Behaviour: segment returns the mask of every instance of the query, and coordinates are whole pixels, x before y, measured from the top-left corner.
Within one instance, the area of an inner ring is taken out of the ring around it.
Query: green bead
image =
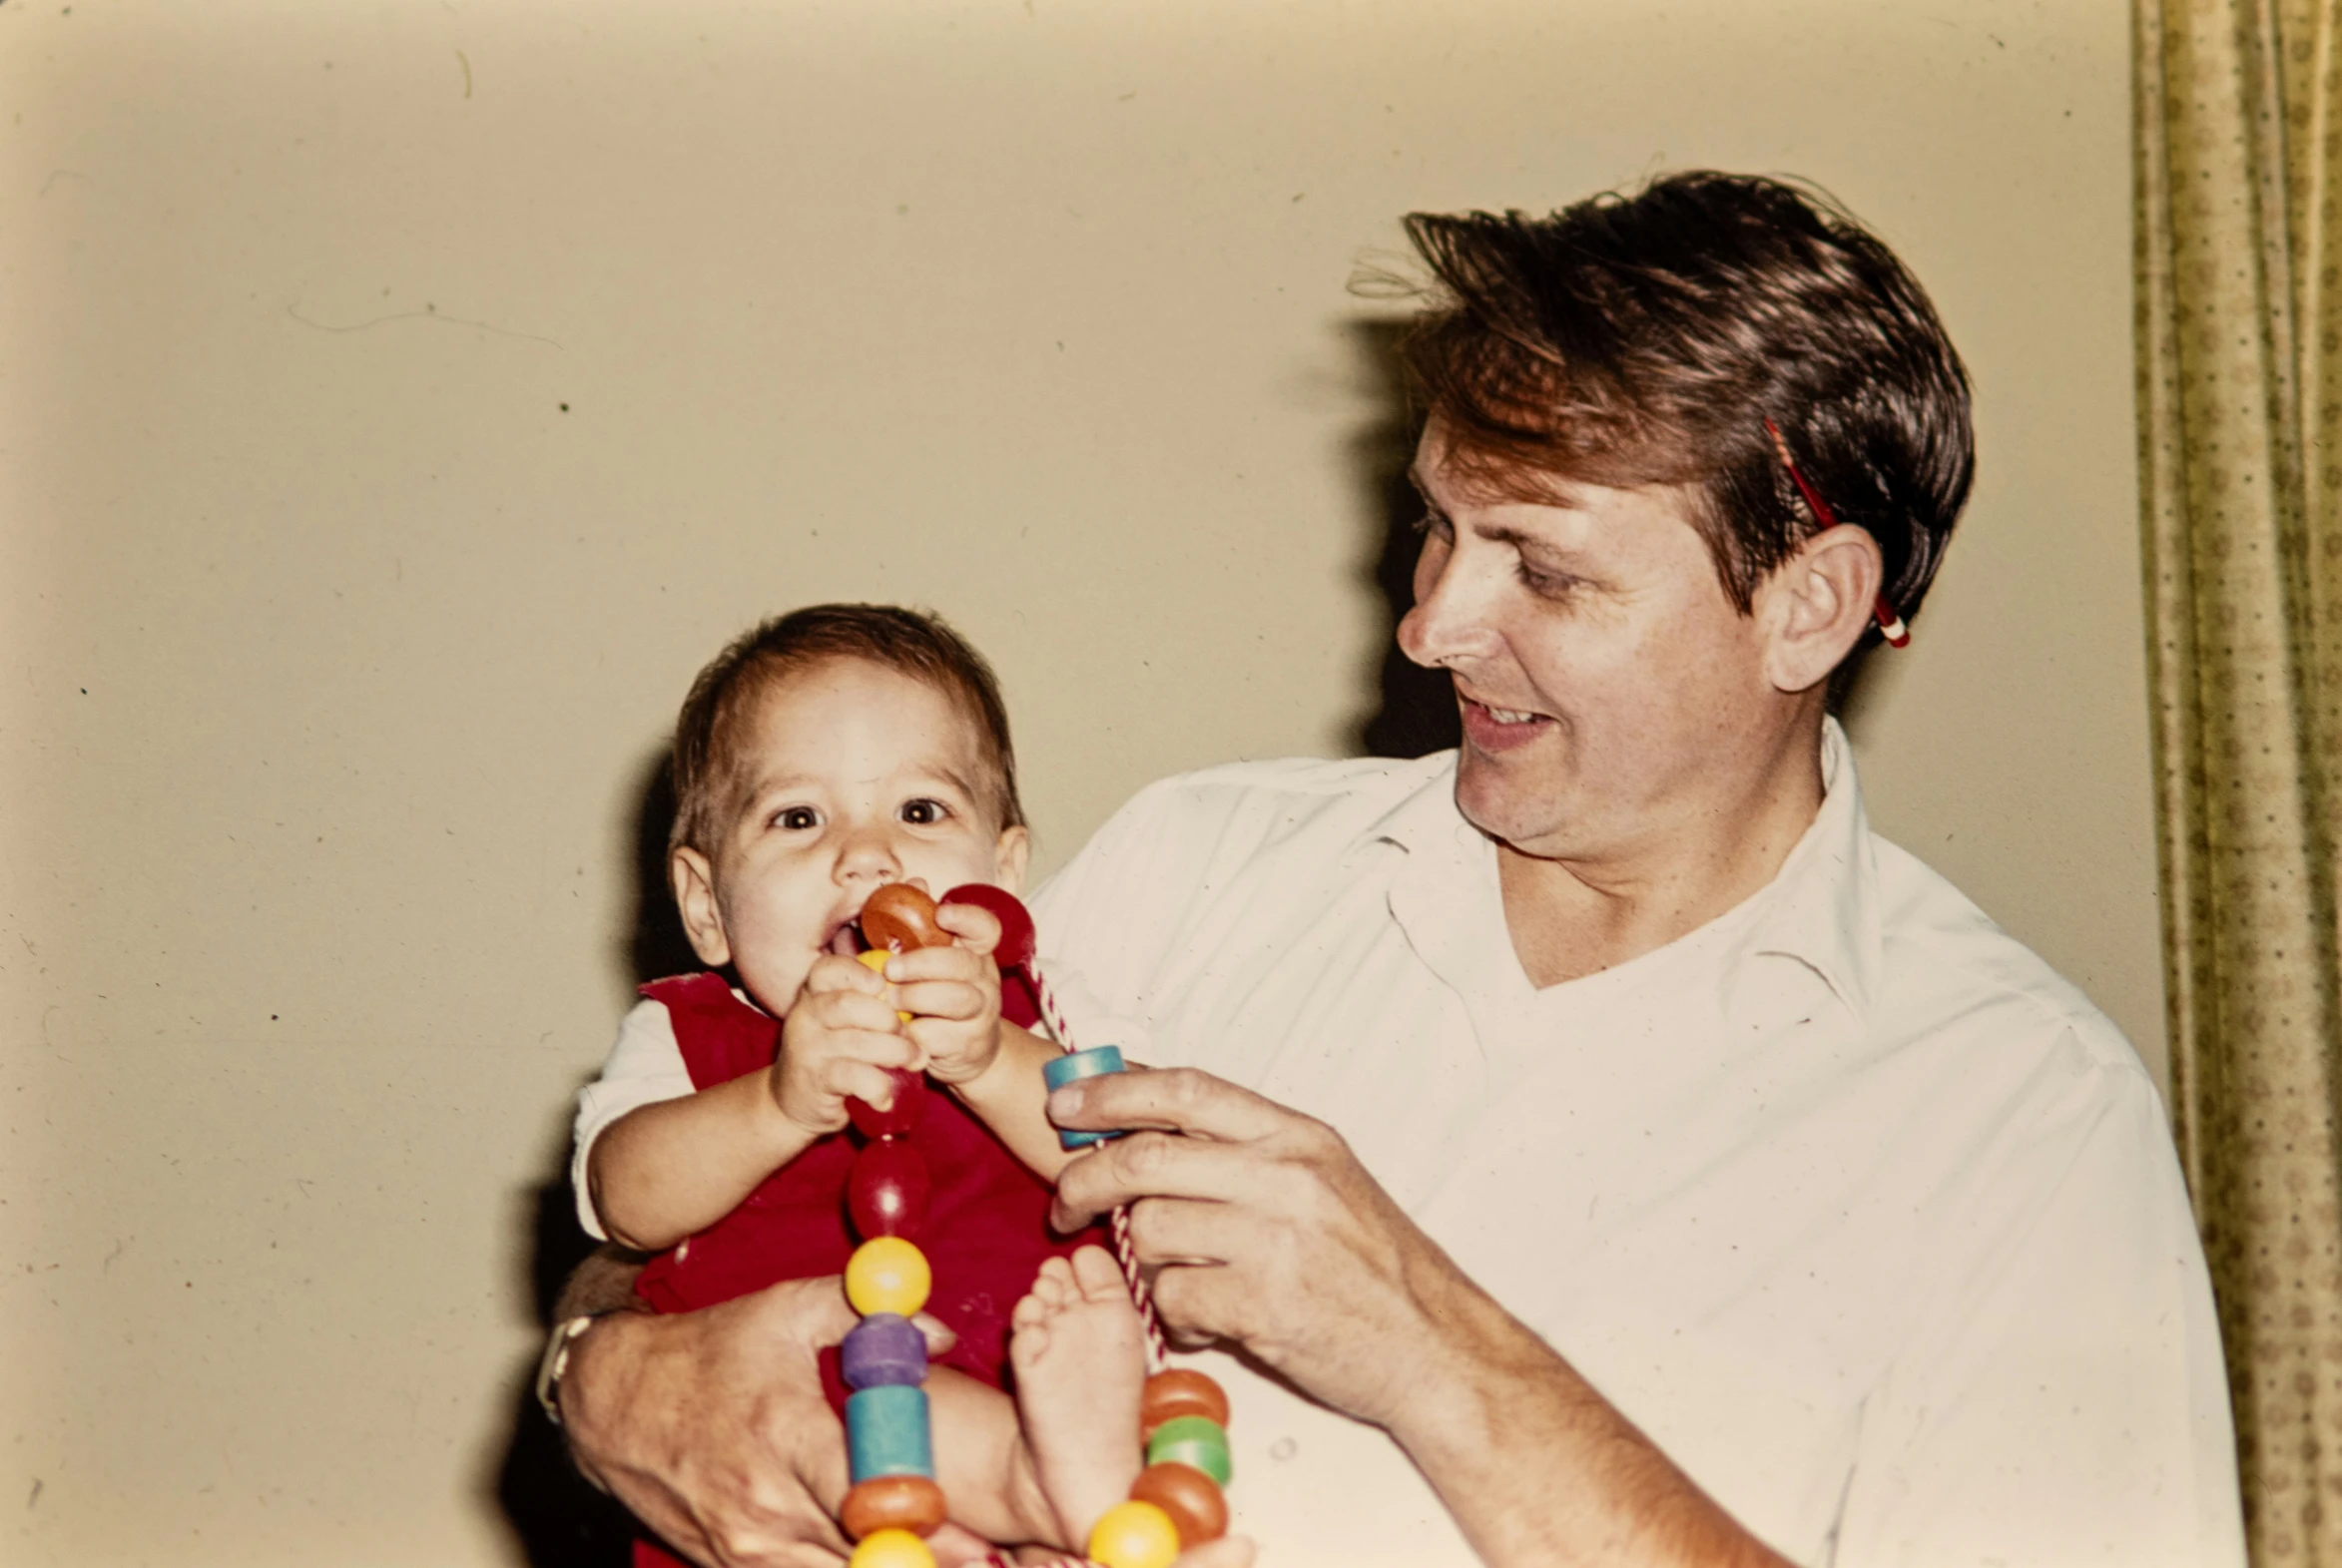
[[[1231,1453],[1225,1429],[1218,1423],[1202,1416],[1181,1416],[1162,1423],[1147,1442],[1146,1457],[1147,1463],[1175,1462],[1187,1464],[1207,1474],[1223,1488],[1230,1484],[1233,1472]]]

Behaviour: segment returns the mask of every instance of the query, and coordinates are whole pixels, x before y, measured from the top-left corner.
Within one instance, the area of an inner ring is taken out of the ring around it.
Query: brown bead
[[[1142,1440],[1152,1436],[1154,1430],[1168,1420],[1184,1416],[1201,1416],[1224,1427],[1229,1417],[1229,1403],[1223,1390],[1211,1377],[1192,1369],[1173,1367],[1151,1374],[1143,1387],[1140,1417]]]
[[[953,939],[935,920],[935,903],[924,891],[907,882],[887,883],[871,893],[860,914],[861,933],[872,948],[907,951],[920,947],[946,945]]]
[[[1229,1512],[1223,1492],[1210,1476],[1195,1467],[1172,1460],[1148,1465],[1130,1487],[1129,1496],[1135,1500],[1149,1502],[1162,1509],[1173,1520],[1183,1549],[1222,1537],[1229,1525]]]
[[[881,1528],[903,1529],[922,1537],[929,1535],[946,1519],[945,1495],[935,1481],[920,1475],[898,1475],[870,1478],[855,1484],[845,1497],[840,1520],[849,1536],[859,1540]]]

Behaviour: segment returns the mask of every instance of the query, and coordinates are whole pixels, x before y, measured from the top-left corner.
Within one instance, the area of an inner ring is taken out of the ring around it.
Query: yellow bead
[[[925,1542],[907,1530],[885,1527],[874,1532],[859,1543],[849,1560],[849,1568],[935,1568],[936,1560]]]
[[[927,1261],[915,1245],[899,1237],[878,1237],[862,1245],[850,1258],[845,1275],[846,1290],[851,1303],[860,1313],[891,1312],[906,1316],[916,1313],[924,1305],[931,1289],[931,1273]]]
[[[1149,1502],[1131,1500],[1119,1503],[1100,1516],[1089,1537],[1086,1555],[1105,1568],[1168,1568],[1180,1552],[1179,1534],[1166,1511]]]
[[[865,951],[857,955],[858,961],[875,971],[882,975],[885,965],[895,955],[891,950],[882,948],[873,948]],[[906,1023],[910,1021],[913,1015],[908,1012],[897,1010],[898,1020]]]

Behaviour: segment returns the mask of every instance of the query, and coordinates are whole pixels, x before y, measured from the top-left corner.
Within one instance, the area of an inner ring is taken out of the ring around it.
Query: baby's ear
[[[719,968],[731,960],[729,946],[723,927],[720,905],[713,884],[712,866],[704,855],[689,846],[679,846],[671,852],[669,867],[671,886],[687,936],[700,959],[711,968]]]
[[[1028,829],[1022,825],[1012,825],[1002,829],[996,844],[994,884],[1009,892],[1021,895],[1029,860],[1030,842]]]

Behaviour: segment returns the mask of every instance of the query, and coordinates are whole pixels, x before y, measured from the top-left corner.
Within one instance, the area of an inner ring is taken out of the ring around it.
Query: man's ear
[[[713,884],[712,867],[704,855],[690,846],[677,846],[671,853],[669,866],[671,885],[687,936],[700,959],[711,968],[718,968],[730,961],[729,944],[723,928],[721,910]]]
[[[1772,686],[1785,693],[1802,693],[1826,681],[1872,623],[1883,579],[1883,559],[1874,536],[1856,525],[1841,524],[1811,536],[1759,586],[1753,611],[1765,634],[1765,675]]]
[[[1030,842],[1028,829],[1022,825],[1012,825],[1002,829],[996,844],[994,884],[1011,893],[1021,895],[1029,861]]]

